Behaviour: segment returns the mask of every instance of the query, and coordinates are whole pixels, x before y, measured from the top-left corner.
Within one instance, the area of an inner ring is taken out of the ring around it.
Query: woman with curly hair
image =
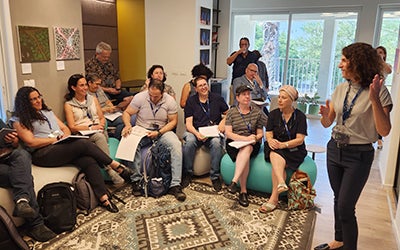
[[[354,43],[342,49],[342,55],[339,66],[346,81],[336,87],[330,101],[326,100],[326,105],[320,106],[321,123],[325,128],[330,127],[335,120],[336,123],[332,130],[332,137],[327,146],[327,167],[331,187],[334,193],[334,203],[335,231],[334,240],[328,244],[319,245],[314,249],[340,249],[353,250],[357,249],[358,229],[355,213],[356,204],[368,178],[374,157],[374,149],[372,145],[378,138],[378,133],[385,136],[389,133],[391,128],[390,115],[392,104],[390,93],[383,83],[383,61],[371,45],[364,43]]]
[[[140,91],[143,91],[148,89],[148,86],[150,82],[150,79],[157,79],[163,82],[165,86],[164,92],[170,95],[175,99],[176,99],[176,94],[171,85],[165,83],[166,79],[166,74],[162,65],[152,65],[148,71],[147,74],[147,78],[144,85],[142,87]]]
[[[56,142],[70,135],[71,133],[67,126],[63,123],[45,103],[41,94],[36,88],[26,86],[19,89],[16,95],[15,102],[15,115],[12,119],[14,128],[25,145],[32,155],[32,162],[36,165],[47,167],[55,167],[67,164],[72,164],[78,167],[86,174],[88,181],[93,188],[94,192],[100,203],[104,207],[109,211],[114,213],[118,212],[118,208],[113,204],[108,195],[104,181],[99,168],[103,166],[109,166],[121,172],[121,176],[130,176],[129,170],[116,161],[113,160],[93,143],[86,139],[80,139],[66,140],[59,143]]]

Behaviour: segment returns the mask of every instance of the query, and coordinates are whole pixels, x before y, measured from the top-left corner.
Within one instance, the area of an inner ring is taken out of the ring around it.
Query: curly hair
[[[33,127],[32,123],[37,120],[45,121],[46,119],[42,114],[42,113],[33,108],[29,97],[31,92],[37,92],[41,97],[41,94],[38,89],[29,86],[25,86],[20,88],[17,92],[15,99],[14,108],[14,115],[19,118],[19,122],[20,122],[22,126],[33,132]],[[42,98],[42,110],[50,111],[51,109],[47,107],[47,106]]]
[[[345,58],[349,60],[349,64],[348,71],[352,74],[355,81],[360,83],[360,85],[364,87],[368,87],[377,73],[382,77],[383,67],[383,62],[380,58],[375,49],[370,45],[366,43],[358,42],[347,46],[342,49],[342,53]]]
[[[155,65],[151,66],[147,73],[147,78],[151,79],[153,77],[151,77],[155,69],[159,68],[162,69],[163,73],[164,73],[163,76],[164,74],[162,81],[163,82],[167,81],[166,80],[166,74],[162,65]]]
[[[201,76],[205,76],[207,81],[213,74],[213,72],[207,67],[203,64],[201,63],[196,65],[192,68],[191,73],[194,79],[195,78]]]
[[[75,96],[75,92],[72,88],[72,86],[76,87],[79,80],[83,78],[85,79],[85,77],[81,74],[75,74],[71,76],[70,77],[68,81],[68,91],[69,91],[65,96],[64,98],[68,101],[71,100]]]

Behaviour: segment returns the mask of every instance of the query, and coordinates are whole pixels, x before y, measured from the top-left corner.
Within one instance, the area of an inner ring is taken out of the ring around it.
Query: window
[[[280,86],[287,84],[295,86],[301,95],[312,95],[316,93],[324,99],[329,97],[338,83],[343,82],[338,65],[343,47],[354,42],[357,23],[357,12],[335,12],[331,13],[313,13],[261,14],[248,15],[238,14],[234,15],[233,35],[234,41],[239,41],[240,37],[247,36],[250,40],[251,48],[261,51],[262,61],[266,62],[270,83],[270,94],[276,94]]]

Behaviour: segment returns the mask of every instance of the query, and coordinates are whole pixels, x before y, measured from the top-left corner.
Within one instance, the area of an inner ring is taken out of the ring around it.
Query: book
[[[220,133],[218,129],[218,125],[215,125],[211,126],[199,127],[198,129],[201,134],[206,137],[219,137],[220,135]]]
[[[53,144],[57,144],[63,142],[64,142],[74,139],[88,139],[89,137],[90,136],[78,135],[70,135],[68,136],[63,138],[52,143]]]
[[[254,143],[256,141],[252,140],[250,141],[233,141],[229,143],[230,146],[239,149],[243,147]]]

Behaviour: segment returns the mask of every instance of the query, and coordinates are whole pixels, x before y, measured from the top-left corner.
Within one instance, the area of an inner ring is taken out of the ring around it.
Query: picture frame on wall
[[[17,33],[19,49],[20,58],[20,62],[23,63],[41,62],[50,61],[49,31],[48,27],[43,27],[25,26],[17,25]]]
[[[207,46],[211,45],[210,44],[210,30],[208,29],[200,29],[200,45]]]
[[[80,36],[78,28],[70,28],[58,27],[54,27],[54,34],[56,54],[56,61],[65,60],[75,60],[80,59]]]
[[[210,50],[208,49],[203,49],[201,50],[200,51],[200,63],[201,63],[207,66],[208,65],[210,64]]]
[[[200,10],[200,23],[206,25],[210,25],[211,23],[211,9],[203,7],[201,7]]]

